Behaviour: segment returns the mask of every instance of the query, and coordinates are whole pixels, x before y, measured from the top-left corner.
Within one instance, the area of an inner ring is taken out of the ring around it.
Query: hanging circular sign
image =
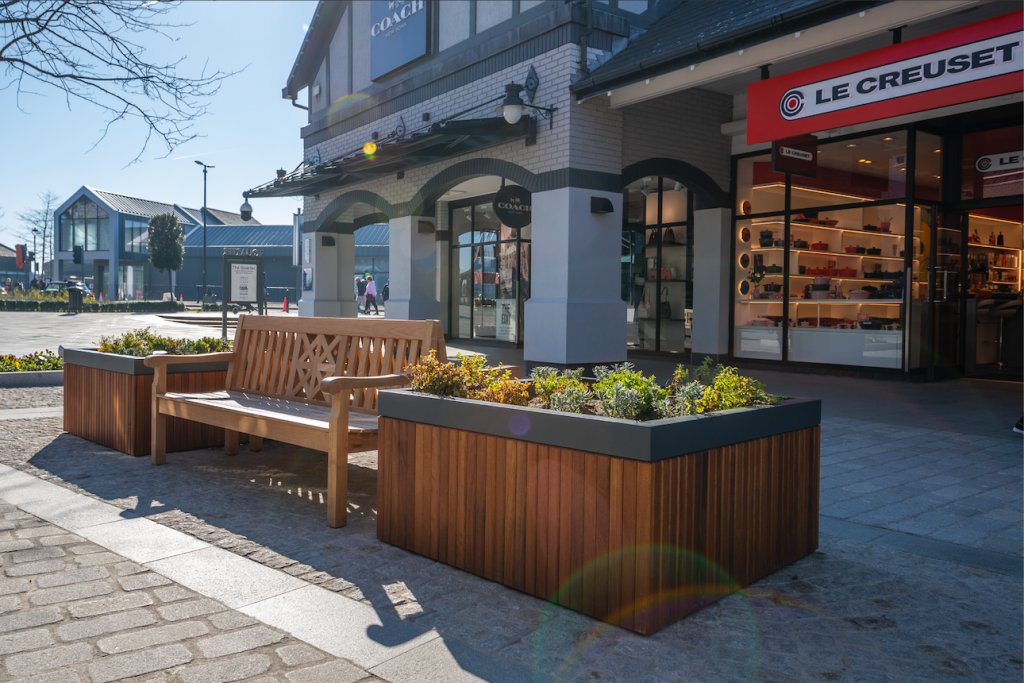
[[[502,224],[510,228],[519,229],[531,224],[532,220],[532,202],[531,193],[523,187],[510,185],[501,188],[494,197],[493,206],[496,216]]]

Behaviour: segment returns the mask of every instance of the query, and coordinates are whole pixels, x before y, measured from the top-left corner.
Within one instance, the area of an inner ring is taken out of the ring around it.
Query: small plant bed
[[[592,379],[580,372],[538,367],[527,380],[518,381],[505,368],[489,368],[477,357],[450,364],[430,358],[413,371],[412,388],[378,392],[378,539],[636,632],[651,634],[727,594],[810,554],[818,545],[820,401],[776,396],[734,368],[707,363],[695,369],[678,368],[666,386],[625,364],[596,368]]]
[[[65,430],[72,434],[131,455],[148,455],[151,447],[151,418],[153,370],[144,366],[145,357],[157,354],[187,355],[206,354],[230,350],[230,342],[213,337],[195,340],[170,338],[152,333],[148,327],[118,335],[101,337],[98,349],[64,348]],[[225,387],[228,362],[219,362],[174,364],[168,375],[168,390],[180,392],[215,391]],[[168,452],[224,445],[224,430],[171,416],[168,420]]]
[[[483,356],[457,357],[455,362],[442,363],[432,356],[413,369],[412,387],[414,391],[440,396],[471,399],[564,412],[640,421],[646,421],[712,413],[729,409],[778,405],[785,397],[768,393],[761,382],[738,374],[736,368],[713,364],[709,358],[693,372],[681,365],[676,370],[669,385],[662,387],[653,376],[645,376],[629,363],[595,367],[593,380],[584,378],[582,368],[560,372],[553,367],[536,367],[527,381],[514,380],[508,370],[486,367]]]
[[[145,357],[161,352],[171,355],[191,355],[230,351],[231,347],[230,341],[214,337],[206,337],[196,340],[171,338],[154,334],[147,327],[118,335],[101,337],[98,352],[137,357]]]
[[[61,357],[54,353],[48,350],[19,357],[12,355],[0,355],[0,372],[19,372],[63,370],[63,364]]]

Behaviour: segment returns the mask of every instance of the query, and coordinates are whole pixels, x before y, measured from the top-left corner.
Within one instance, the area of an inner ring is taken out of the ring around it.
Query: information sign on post
[[[222,309],[222,337],[227,338],[227,309],[230,304],[256,305],[260,314],[264,313],[266,303],[264,297],[264,254],[262,249],[242,248],[229,248],[224,248],[223,304]]]

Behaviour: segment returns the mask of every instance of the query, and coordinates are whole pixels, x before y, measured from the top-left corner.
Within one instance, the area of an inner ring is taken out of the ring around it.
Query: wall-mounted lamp
[[[643,184],[641,190],[642,195],[646,198],[650,194],[650,190],[647,186],[647,181],[646,177],[643,181]]]
[[[542,112],[545,117],[549,119],[550,127],[553,128],[553,115],[557,108],[545,108],[524,102],[520,94],[525,87],[513,82],[505,86],[505,96],[501,103],[496,109],[496,113],[501,114],[508,123],[513,125],[519,122],[523,114],[530,109]]]
[[[674,189],[675,192],[679,192],[683,189],[683,185],[680,181],[676,181],[673,189]]]
[[[613,206],[610,200],[606,198],[591,196],[591,214],[599,214],[612,213],[614,210]]]

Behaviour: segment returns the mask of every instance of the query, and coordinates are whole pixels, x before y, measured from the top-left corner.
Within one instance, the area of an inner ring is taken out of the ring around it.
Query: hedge
[[[90,313],[121,312],[180,312],[185,310],[184,304],[178,302],[118,301],[120,302],[84,303],[82,307],[82,312]],[[0,298],[0,311],[41,312],[68,312],[68,301],[13,298]]]

